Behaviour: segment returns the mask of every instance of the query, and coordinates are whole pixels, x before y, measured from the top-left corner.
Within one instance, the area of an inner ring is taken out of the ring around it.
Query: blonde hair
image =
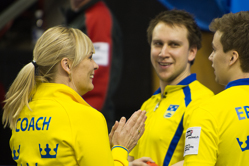
[[[8,124],[11,129],[15,128],[15,123],[21,111],[25,105],[31,110],[28,103],[32,100],[35,90],[37,84],[43,82],[47,83],[52,82],[56,72],[55,67],[63,58],[67,58],[72,61],[72,68],[78,65],[85,56],[95,52],[93,45],[90,39],[83,33],[80,30],[72,28],[68,28],[60,26],[56,26],[45,31],[43,35],[39,38],[35,46],[33,53],[33,60],[36,64],[36,66],[31,62],[24,66],[18,74],[14,81],[7,92],[2,120],[5,128]]]

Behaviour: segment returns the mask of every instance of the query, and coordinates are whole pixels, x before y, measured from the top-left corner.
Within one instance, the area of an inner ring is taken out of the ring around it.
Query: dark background
[[[152,77],[150,59],[150,48],[146,36],[146,30],[150,20],[161,11],[166,10],[158,1],[154,0],[105,0],[105,1],[119,22],[123,35],[123,43],[124,61],[122,77],[114,100],[117,110],[116,115],[116,119],[118,119],[122,116],[129,117],[134,111],[138,110],[143,102],[151,96],[152,92]],[[0,34],[0,54],[1,58],[0,65],[0,87],[3,86],[5,92],[6,92],[16,76],[18,72],[24,65],[32,60],[32,50],[33,46],[31,40],[31,29],[33,25],[34,15],[34,11],[37,9],[44,9],[44,28],[45,30],[62,19],[59,13],[59,7],[67,3],[66,0],[51,0],[47,1],[39,0],[34,4],[23,12],[16,18],[10,22],[11,26],[4,31],[2,30]],[[0,165],[16,164],[11,157],[11,152],[9,146],[9,139],[11,134],[10,129],[3,129],[3,126],[0,126]],[[14,0],[0,0],[0,10],[2,11],[14,2]]]

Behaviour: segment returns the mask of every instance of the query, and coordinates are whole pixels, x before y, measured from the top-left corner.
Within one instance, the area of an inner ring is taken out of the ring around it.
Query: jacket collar
[[[245,85],[249,85],[249,78],[242,78],[244,79],[240,79],[229,82],[226,86],[225,89],[227,89],[234,86]]]
[[[180,82],[176,85],[170,85],[166,86],[164,91],[167,92],[170,90],[168,89],[172,89],[177,90],[182,88],[188,85],[194,81],[198,79],[196,79],[196,74],[194,73],[190,75],[185,78]],[[154,93],[153,95],[155,95],[161,93],[161,88],[159,87]]]

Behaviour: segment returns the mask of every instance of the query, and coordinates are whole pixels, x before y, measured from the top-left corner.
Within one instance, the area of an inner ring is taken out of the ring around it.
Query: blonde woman
[[[47,30],[36,43],[33,53],[33,61],[24,66],[14,81],[6,95],[3,117],[4,124],[12,129],[12,135],[10,141],[10,147],[12,151],[12,156],[18,165],[24,165],[37,166],[44,165],[93,166],[97,166],[128,165],[127,157],[129,152],[135,145],[137,141],[141,136],[144,130],[145,112],[140,110],[134,113],[128,121],[123,117],[119,122],[116,122],[108,138],[108,132],[105,119],[101,113],[87,104],[81,96],[94,88],[92,81],[94,78],[94,71],[98,69],[98,66],[92,58],[94,52],[94,48],[90,39],[83,33],[77,29],[62,27],[58,26]]]

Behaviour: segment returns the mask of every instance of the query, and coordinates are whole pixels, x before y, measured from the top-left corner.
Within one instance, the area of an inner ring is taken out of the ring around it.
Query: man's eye
[[[154,42],[153,45],[157,46],[161,46],[163,44],[160,42]]]
[[[175,47],[179,46],[179,44],[175,43],[170,43],[170,46]]]

